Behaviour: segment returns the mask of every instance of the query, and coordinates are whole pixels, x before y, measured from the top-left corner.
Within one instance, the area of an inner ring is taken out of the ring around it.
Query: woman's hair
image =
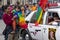
[[[4,11],[10,6],[6,5],[5,4],[4,8],[3,12]]]
[[[33,3],[34,7],[36,4],[37,3]]]
[[[20,6],[16,6],[16,8],[20,9]]]

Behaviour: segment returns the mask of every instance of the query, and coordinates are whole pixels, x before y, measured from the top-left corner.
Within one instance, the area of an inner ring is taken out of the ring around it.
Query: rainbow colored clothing
[[[17,15],[23,15],[22,14],[22,12],[21,11],[17,11],[16,13],[15,11],[14,17],[16,14],[18,19],[18,17],[21,17]]]
[[[26,29],[27,28],[27,24],[26,24],[24,16],[23,16],[21,11],[19,11],[15,13],[14,16],[16,15],[17,17],[16,18],[18,19],[18,23],[20,27]]]

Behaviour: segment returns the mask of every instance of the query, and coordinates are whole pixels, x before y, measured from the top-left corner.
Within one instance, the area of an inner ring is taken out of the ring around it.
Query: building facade
[[[20,4],[32,3],[36,3],[41,0],[0,0],[0,2],[2,5],[11,4],[15,4],[17,1],[21,3]],[[60,2],[60,0],[47,0],[52,3],[55,1]]]
[[[11,4],[15,4],[17,1],[21,3],[19,4],[25,4],[25,3],[29,1],[27,0],[1,0],[0,2],[2,5]]]
[[[2,0],[0,1],[2,5],[11,4],[15,4],[17,1],[21,3],[20,4],[32,3],[37,3],[37,0]]]

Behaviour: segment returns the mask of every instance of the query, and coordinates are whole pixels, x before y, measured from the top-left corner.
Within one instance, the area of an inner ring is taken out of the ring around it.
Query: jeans
[[[16,28],[15,33],[18,33],[20,28],[19,25],[16,25]]]
[[[12,26],[6,26],[5,30],[3,32],[4,37],[5,35],[5,40],[8,40],[8,36],[12,31],[12,29],[13,31]]]

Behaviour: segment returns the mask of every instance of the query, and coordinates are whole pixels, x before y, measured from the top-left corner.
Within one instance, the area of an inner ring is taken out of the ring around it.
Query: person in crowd
[[[53,21],[48,24],[52,25],[56,25],[57,27],[59,20],[60,22],[59,17],[55,12],[53,19]]]
[[[58,5],[57,1],[53,1],[55,2],[51,5],[54,6],[58,6]]]
[[[5,40],[8,40],[8,35],[13,31],[12,27],[12,23],[13,19],[14,19],[12,14],[9,9],[10,9],[9,6],[6,5],[4,8],[3,20],[6,25],[6,27],[3,32],[4,37],[5,35]]]
[[[21,7],[20,6],[16,7],[16,12],[14,16],[16,16],[17,19],[18,20],[18,24],[21,29],[23,28],[23,29],[26,29],[26,27],[23,26],[27,26],[25,24],[24,25],[22,25],[22,22],[21,21],[23,21],[23,24],[25,21],[24,21],[24,16],[26,15],[24,14],[25,12],[24,12],[24,6],[21,6]],[[24,38],[24,34],[22,34],[23,36],[22,36],[22,40],[25,40],[25,38]],[[21,18],[22,17],[22,19]],[[21,10],[20,10],[21,9]],[[22,19],[23,19],[23,20]]]
[[[29,6],[27,6],[25,13],[26,16],[28,16],[28,15],[31,11],[29,8]]]
[[[35,2],[32,6],[32,11],[35,11],[37,8]]]
[[[13,16],[16,12],[16,6],[13,6],[13,11],[12,9]]]
[[[32,9],[32,4],[29,4],[29,6],[27,6],[27,10],[28,8],[31,13]]]
[[[2,5],[0,5],[0,19],[2,19],[3,12]]]
[[[15,5],[18,6],[20,5],[19,1],[17,1]]]
[[[25,9],[27,9],[29,5],[26,1],[26,4],[24,5]]]
[[[21,6],[21,11],[23,16],[25,17],[25,10],[24,6]]]

